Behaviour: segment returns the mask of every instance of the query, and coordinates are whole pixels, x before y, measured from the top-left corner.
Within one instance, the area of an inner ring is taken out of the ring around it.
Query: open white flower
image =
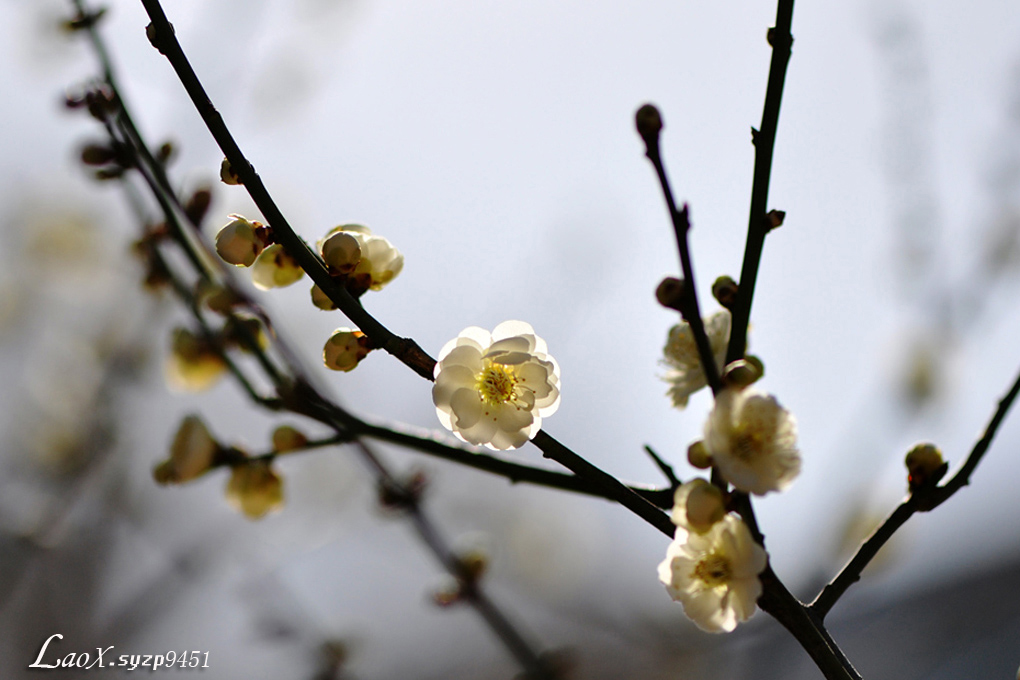
[[[665,347],[663,363],[671,368],[663,378],[671,384],[668,394],[677,408],[685,408],[690,395],[706,386],[707,382],[690,324],[684,321],[670,329]],[[731,325],[731,316],[729,310],[723,310],[704,320],[705,329],[717,367],[721,371],[724,365]]]
[[[442,348],[434,374],[433,398],[440,422],[463,441],[497,450],[520,447],[538,432],[543,418],[553,414],[559,406],[559,366],[548,353],[545,341],[536,335],[529,324],[519,321],[507,321],[498,325],[491,333],[478,327],[468,327]]]
[[[719,392],[704,429],[704,441],[713,461],[725,479],[741,491],[762,495],[770,491],[781,491],[788,487],[800,472],[801,460],[796,444],[797,429],[793,415],[781,406],[775,398],[752,389],[727,388]]]
[[[710,530],[703,534],[690,532],[679,526],[675,538],[668,548],[665,560],[658,567],[658,575],[671,597],[682,604],[686,615],[698,626],[707,632],[730,632],[741,622],[748,620],[756,609],[756,602],[762,591],[762,586],[758,575],[765,569],[768,557],[764,549],[754,541],[746,525],[735,515],[729,514],[713,524]]]

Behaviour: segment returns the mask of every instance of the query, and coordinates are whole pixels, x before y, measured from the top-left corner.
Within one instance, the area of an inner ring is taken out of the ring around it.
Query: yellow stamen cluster
[[[724,556],[713,553],[706,556],[698,562],[693,571],[692,576],[697,579],[703,582],[707,587],[712,588],[728,583],[731,579],[732,575],[732,569],[729,560]]]

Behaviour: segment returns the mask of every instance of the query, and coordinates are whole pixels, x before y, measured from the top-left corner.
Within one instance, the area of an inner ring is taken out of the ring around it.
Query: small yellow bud
[[[281,244],[273,244],[264,249],[251,267],[253,284],[259,289],[266,290],[276,287],[284,287],[292,284],[304,277],[304,272],[293,258],[285,252]]]
[[[362,250],[358,239],[350,233],[343,231],[339,231],[330,235],[324,240],[320,249],[323,260],[330,270],[331,275],[346,275],[350,273],[356,268],[362,257]]]
[[[220,174],[220,178],[223,183],[229,185],[241,185],[242,182],[236,173],[235,174],[228,159],[224,158],[221,164]]]
[[[341,327],[335,330],[324,346],[323,358],[325,366],[333,370],[348,372],[354,369],[362,359],[366,357],[371,350],[369,346],[367,337],[362,332],[345,327]]]
[[[930,483],[936,483],[947,471],[948,466],[944,461],[941,451],[932,443],[923,443],[914,446],[907,454],[905,458],[905,463],[908,470],[908,481],[909,487],[912,492]]]
[[[218,443],[212,436],[201,419],[195,415],[190,415],[184,418],[175,435],[170,451],[170,458],[160,463],[154,470],[154,477],[159,484],[175,484],[189,481],[200,476],[209,470],[220,447]]]
[[[727,365],[723,373],[722,378],[724,386],[738,389],[742,389],[752,384],[762,377],[762,374],[755,363],[747,360],[737,360]]]
[[[301,432],[293,427],[284,425],[276,428],[272,435],[273,450],[279,453],[302,449],[308,442],[307,437]]]
[[[674,507],[672,513],[672,522],[679,526],[684,526],[697,533],[705,533],[717,522],[721,520],[726,514],[725,503],[721,489],[703,479],[697,478],[677,488],[674,497]]]
[[[237,214],[231,214],[232,221],[223,227],[217,234],[215,241],[215,247],[218,254],[224,261],[230,264],[247,267],[251,266],[266,247],[265,230],[259,222],[252,222]]]
[[[311,291],[311,298],[314,306],[322,310],[327,311],[337,310],[337,306],[332,301],[321,289],[318,285],[313,284]]]
[[[173,331],[171,351],[165,366],[166,377],[171,386],[177,389],[188,391],[200,391],[210,388],[223,375],[227,368],[225,363],[210,339],[196,334],[185,328],[178,328]]]
[[[226,488],[226,497],[231,506],[242,513],[250,519],[259,519],[271,512],[282,509],[284,502],[281,478],[273,471],[268,463],[263,461],[253,461],[234,467]]]
[[[709,469],[712,465],[712,459],[707,448],[702,440],[697,440],[690,445],[688,449],[688,461],[694,467],[700,469]]]

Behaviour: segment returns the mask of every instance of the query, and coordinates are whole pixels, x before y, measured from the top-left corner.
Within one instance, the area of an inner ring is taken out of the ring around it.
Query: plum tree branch
[[[842,595],[859,580],[863,570],[899,528],[917,512],[925,512],[936,508],[969,483],[970,477],[987,451],[999,428],[1020,392],[1020,374],[1018,374],[1010,389],[1000,400],[982,435],[973,447],[964,463],[949,481],[942,485],[933,484],[924,486],[910,494],[871,535],[860,547],[856,553],[833,580],[823,588],[810,607],[819,619],[823,620]]]

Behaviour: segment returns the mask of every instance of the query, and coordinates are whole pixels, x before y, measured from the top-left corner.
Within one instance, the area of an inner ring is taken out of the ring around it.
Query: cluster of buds
[[[229,504],[250,519],[258,519],[283,507],[282,479],[272,467],[270,459],[277,454],[301,449],[308,445],[308,439],[304,434],[290,426],[279,426],[272,435],[273,454],[267,456],[251,457],[239,448],[225,446],[215,439],[199,416],[189,414],[183,420],[173,438],[169,457],[157,464],[152,473],[158,484],[182,484],[199,478],[215,467],[231,467],[231,474],[226,487],[226,498]]]
[[[317,244],[321,256],[331,276],[345,287],[352,296],[359,297],[369,290],[381,290],[403,270],[404,256],[384,237],[372,234],[370,228],[357,224],[345,224],[333,228]],[[329,311],[337,308],[318,286],[313,286],[311,293],[313,304],[318,308]]]

